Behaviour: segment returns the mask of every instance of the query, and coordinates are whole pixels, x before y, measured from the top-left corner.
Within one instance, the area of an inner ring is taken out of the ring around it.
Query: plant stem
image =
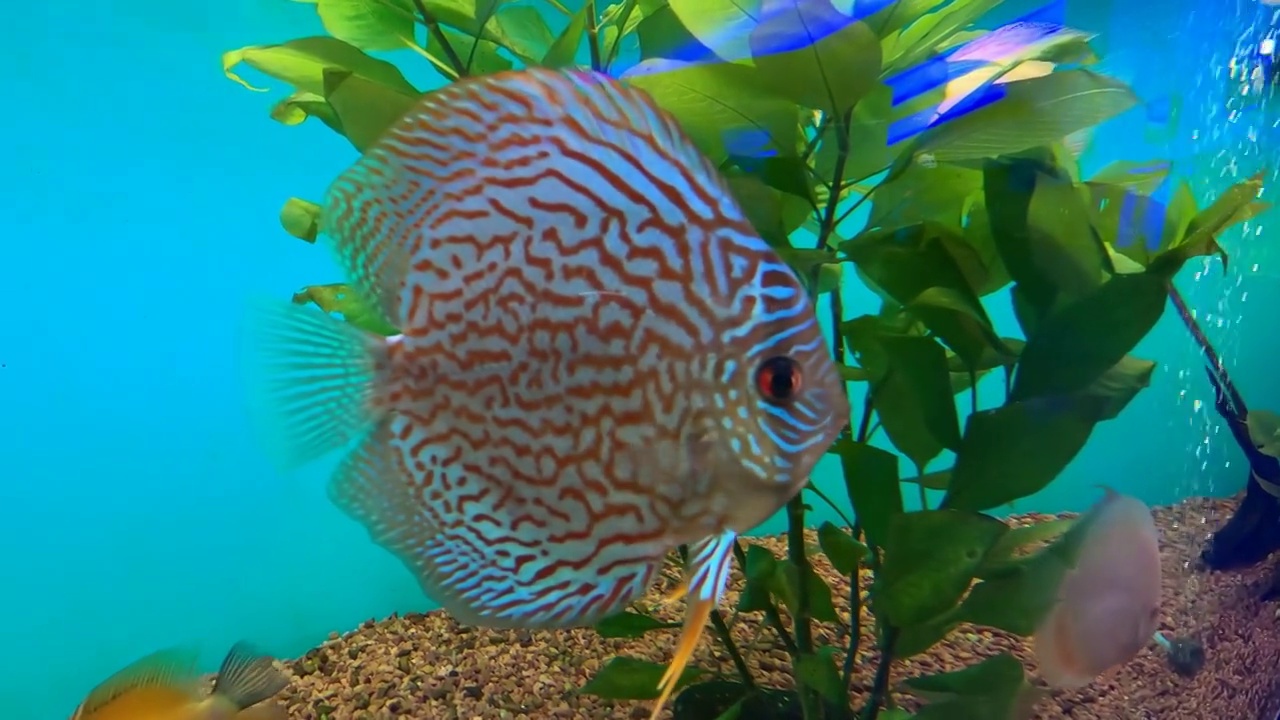
[[[766,618],[779,636],[779,640],[783,645],[788,654],[794,659],[798,655],[798,650],[789,632],[787,631],[775,604],[771,599],[767,599],[765,612]],[[735,540],[734,547],[734,554],[745,575],[746,563],[746,555],[739,542]]]
[[[830,237],[838,223],[835,219],[840,197],[839,189],[842,185],[844,172],[850,150],[848,132],[852,109],[840,117],[836,124],[837,157],[835,161],[831,186],[833,189],[828,195],[825,211],[820,223],[820,229],[815,249],[824,249],[828,247]]]
[[[440,45],[442,50],[459,78],[468,76],[468,69],[444,34],[436,17],[425,6],[422,0],[413,0],[415,6],[421,16],[430,34]]]
[[[855,566],[854,572],[851,578],[850,597],[851,616],[849,621],[851,635],[846,651],[843,667],[843,687],[848,688],[851,684],[852,677],[856,655],[859,648],[861,627],[860,622],[861,604],[860,581],[860,567]],[[859,539],[862,533],[860,523],[855,523],[852,527],[852,534],[855,540]]]
[[[881,655],[870,695],[861,715],[861,720],[876,720],[882,706],[887,698],[892,660],[892,649],[897,638],[898,632],[896,628],[888,627],[883,635],[881,643]]]
[[[797,569],[796,604],[792,613],[796,647],[800,654],[808,655],[813,652],[812,624],[809,605],[808,578],[811,571],[805,547],[805,512],[802,494],[798,494],[787,503],[788,533],[788,558]],[[823,716],[818,696],[814,690],[803,685],[797,675],[796,681],[803,719],[814,720]]]
[[[605,66],[606,70],[616,59],[623,35],[623,31],[630,17],[637,6],[638,0],[627,0],[617,14],[614,21],[618,32],[606,55]]]
[[[710,614],[710,620],[721,642],[730,656],[745,686],[752,690],[756,687],[749,669],[744,660],[719,609],[713,609]],[[688,565],[688,545],[680,545],[678,551],[684,564]]]
[[[587,0],[586,9],[586,28],[590,57],[591,67],[594,71],[601,72],[603,68],[599,43],[598,26],[598,19],[595,0]]]
[[[735,667],[741,678],[744,685],[750,690],[754,690],[756,686],[747,664],[732,638],[730,631],[719,609],[711,611],[711,622],[730,656]]]

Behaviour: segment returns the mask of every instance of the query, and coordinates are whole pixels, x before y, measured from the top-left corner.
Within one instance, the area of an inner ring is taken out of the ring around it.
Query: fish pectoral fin
[[[212,689],[212,695],[224,697],[241,710],[257,704],[272,697],[288,686],[289,681],[273,664],[274,660],[271,656],[260,653],[249,644],[241,642],[234,645],[223,660]]]
[[[154,652],[137,660],[114,674],[94,688],[80,705],[77,716],[89,716],[125,693],[143,688],[162,687],[194,691],[196,678],[195,668],[198,653],[193,649],[182,647],[171,647]]]
[[[687,589],[688,604],[683,628],[675,654],[658,686],[661,691],[649,719],[656,720],[676,688],[690,660],[705,627],[727,585],[732,563],[734,545],[737,535],[730,530],[705,539],[691,547],[685,582],[681,586]]]
[[[244,345],[249,356],[244,359],[250,402],[251,418],[257,433],[262,436],[273,461],[285,470],[297,467],[341,447],[368,430],[377,418],[377,399],[389,373],[389,341],[312,307],[273,300],[255,301],[246,321],[250,338]]]

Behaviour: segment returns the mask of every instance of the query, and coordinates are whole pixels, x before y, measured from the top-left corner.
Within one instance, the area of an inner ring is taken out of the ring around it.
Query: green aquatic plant
[[[890,124],[939,103],[944,87],[895,107],[884,80],[983,34],[971,26],[1000,0],[898,0],[858,22],[784,52],[752,52],[760,0],[627,0],[602,7],[589,0],[576,9],[551,0],[544,7],[501,0],[304,0],[314,5],[328,35],[233,50],[222,57],[227,77],[253,88],[233,71],[242,63],[294,88],[269,114],[284,125],[319,120],[363,151],[422,94],[383,53],[406,65],[426,62],[448,81],[523,66],[585,66],[615,74],[620,57],[638,56],[639,64],[621,75],[667,109],[722,172],[759,232],[781,252],[831,316],[833,351],[850,383],[865,386],[863,406],[831,451],[840,460],[853,519],[815,485],[789,503],[786,557],[743,539],[735,551],[745,579],[735,615],[773,632],[792,660],[796,692],[759,687],[721,612],[712,615],[712,628],[734,663],[736,679],[690,667],[675,709],[689,718],[782,717],[796,708],[806,718],[1009,718],[1036,699],[1019,660],[1005,653],[963,669],[892,684],[892,662],[925,652],[965,623],[1030,637],[1054,602],[1057,583],[1072,563],[1085,523],[1052,522],[1015,529],[990,513],[1049,485],[1082,449],[1099,424],[1116,417],[1149,382],[1156,363],[1129,354],[1162,316],[1174,276],[1191,257],[1225,255],[1215,239],[1222,230],[1264,211],[1258,177],[1235,185],[1202,210],[1184,182],[1166,207],[1149,196],[1170,171],[1168,163],[1116,163],[1085,179],[1067,140],[1141,103],[1125,84],[1087,68],[1096,59],[1086,34],[1067,32],[989,67],[991,79],[1036,62],[1040,69],[1005,82],[1003,98],[913,137],[890,144]],[[663,666],[623,655],[608,662],[582,691],[617,700],[655,698]],[[345,285],[307,286],[293,296],[372,331],[391,334]],[[863,572],[873,577],[869,596],[878,661],[873,683],[856,709],[849,692],[860,637]],[[638,609],[602,621],[596,630],[609,637],[632,638],[677,627]],[[284,230],[308,243],[317,239],[319,207],[291,197],[280,212]],[[838,614],[830,588],[811,566],[816,552],[850,580],[851,616]],[[1023,337],[1002,337],[989,318],[988,299],[1008,288]],[[841,290],[859,282],[882,300],[878,313],[847,317]],[[815,549],[804,538],[810,497],[831,505],[845,521],[820,525]],[[977,385],[992,372],[1002,380],[1001,402],[982,406]],[[842,648],[818,645],[815,624],[844,628],[849,640]],[[778,21],[805,28],[819,2],[798,2]],[[674,59],[698,46],[734,61],[690,64]],[[914,715],[892,705],[894,688],[927,700]],[[734,140],[753,132],[769,152],[743,151]],[[902,488],[914,488],[921,510],[907,510]],[[900,476],[902,459],[916,472]]]

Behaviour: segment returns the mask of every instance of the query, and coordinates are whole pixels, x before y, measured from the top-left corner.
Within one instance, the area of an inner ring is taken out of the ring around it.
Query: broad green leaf
[[[775,247],[775,251],[786,261],[804,285],[809,289],[812,297],[835,291],[839,286],[842,276],[842,264],[834,262],[831,253],[820,250],[794,248],[789,246]]]
[[[319,223],[321,209],[319,205],[296,197],[292,197],[287,200],[280,213],[280,221],[286,232],[308,243],[315,243],[319,232]]]
[[[964,30],[990,10],[1000,4],[1002,0],[954,0],[939,9],[922,16],[896,33],[889,33],[883,41],[884,75],[911,67],[932,57],[951,37]],[[911,2],[910,9],[917,11],[921,10],[920,3]]]
[[[918,318],[949,347],[962,361],[967,369],[976,372],[984,356],[993,351],[1008,354],[981,305],[975,302],[975,296],[963,289],[940,287],[931,287],[918,295],[906,305],[906,309]]]
[[[736,167],[723,171],[729,187],[741,209],[758,233],[778,251],[791,249],[790,234],[802,224],[810,209],[806,202],[793,195],[782,192],[768,186],[757,176],[745,173]],[[822,260],[822,282],[838,281],[840,276],[839,270],[829,262]],[[830,254],[825,251],[814,251],[822,253],[826,260],[830,260]]]
[[[1095,397],[1102,401],[1098,409],[1098,421],[1114,419],[1139,392],[1150,385],[1152,375],[1156,366],[1154,362],[1127,355],[1083,391],[1084,394]]]
[[[580,693],[610,700],[643,700],[656,699],[660,693],[658,686],[667,669],[666,665],[624,656],[615,656],[580,689]],[[687,667],[675,682],[677,691],[707,672],[697,667]]]
[[[857,571],[859,564],[869,556],[869,549],[855,538],[847,531],[836,526],[829,521],[823,523],[818,530],[818,539],[821,548],[836,571],[843,575],[852,577]]]
[[[935,126],[918,135],[899,156],[889,174],[895,177],[918,157],[926,153],[938,162],[988,157],[1012,153],[1050,144],[1082,129],[1094,126],[1133,107],[1139,101],[1129,87],[1117,80],[1085,69],[1072,69],[1003,85],[1006,96],[990,104]]]
[[[704,46],[710,49],[723,60],[736,61],[752,57],[748,39],[761,16],[762,0],[668,0],[669,8],[685,29]]]
[[[1171,163],[1167,161],[1147,161],[1143,162],[1127,161],[1116,161],[1106,166],[1089,179],[1090,183],[1120,187],[1146,195],[1153,193],[1163,183],[1171,169]]]
[[[933,221],[952,228],[961,228],[968,199],[983,189],[983,175],[981,171],[946,163],[940,163],[931,167],[914,163],[898,177],[878,187],[871,201],[872,206],[868,226],[892,228],[927,221]]]
[[[738,133],[756,134],[781,156],[795,156],[799,134],[799,113],[794,105],[775,97],[767,96],[752,90],[759,85],[756,68],[734,64],[707,64],[697,65],[664,60],[649,60],[635,66],[622,75],[623,80],[649,93],[658,104],[673,115],[698,148],[715,164],[721,164],[730,154],[725,142]]]
[[[1148,333],[1163,314],[1167,302],[1169,279],[1149,272],[1115,275],[1104,285],[1088,295],[1054,311],[1040,321],[1023,350],[1010,396],[1011,401],[1077,392],[1091,385],[1125,357]]]
[[[979,567],[991,548],[1009,528],[1004,523],[986,515],[949,509],[896,514],[891,521],[873,595],[876,608],[894,627],[906,627],[926,622],[954,608],[969,587]]]
[[[981,263],[984,273],[980,275],[970,274],[970,280],[975,294],[984,297],[1007,287],[1012,280],[1002,260],[991,228],[990,217],[986,209],[984,190],[979,187],[968,199],[963,212],[963,236],[965,241],[974,251]]]
[[[739,600],[738,608],[739,612],[758,612],[766,610],[769,606],[773,591],[774,578],[779,564],[776,557],[767,549],[759,545],[749,544],[745,552],[746,561],[743,570],[745,578],[745,585]]]
[[[1090,221],[1104,243],[1114,248],[1121,256],[1136,262],[1143,267],[1147,266],[1155,254],[1155,250],[1161,246],[1168,223],[1168,209],[1158,200],[1121,185],[1109,185],[1088,181],[1082,186],[1087,195]]]
[[[330,284],[305,287],[292,296],[292,302],[301,305],[313,303],[324,312],[341,314],[347,323],[373,333],[385,336],[398,334],[398,330],[387,323],[373,307],[362,300],[356,291],[344,284]]]
[[[285,125],[290,126],[298,125],[310,117],[314,117],[320,120],[335,132],[341,135],[343,131],[341,122],[336,112],[322,96],[304,92],[295,92],[272,107],[270,114],[271,118]]]
[[[947,0],[895,0],[863,20],[883,38],[920,19],[936,7],[947,4]],[[842,4],[857,6],[857,0],[836,0],[836,5],[842,12],[846,11]],[[852,6],[847,14],[852,14]]]
[[[824,648],[817,653],[805,653],[798,656],[795,662],[795,676],[803,686],[814,690],[830,703],[838,703],[845,699],[846,692],[842,678],[833,658],[835,648]]]
[[[1193,217],[1179,240],[1152,261],[1153,268],[1168,276],[1175,274],[1187,260],[1194,257],[1218,254],[1226,265],[1227,259],[1226,253],[1217,242],[1217,235],[1231,225],[1250,219],[1272,207],[1269,203],[1255,201],[1262,189],[1262,174],[1258,173],[1248,180],[1234,185],[1225,192],[1208,208]]]
[[[749,46],[762,82],[778,94],[811,109],[842,115],[854,107],[878,82],[881,63],[880,41],[873,30],[864,23],[850,21],[849,17],[840,13],[826,0],[775,4],[776,11],[761,21],[750,33]]]
[[[943,347],[931,338],[887,333],[881,320],[870,315],[843,323],[840,330],[864,367],[871,373],[871,391],[874,407],[885,430],[893,444],[919,468],[923,468],[945,448],[954,449],[959,443],[958,422],[950,384],[950,376]]]
[[[952,470],[948,469],[928,473],[908,478],[903,478],[902,482],[914,484],[918,485],[927,489],[943,491],[947,490],[949,486]],[[953,373],[954,376],[960,373]]]
[[[1047,174],[1044,165],[1032,159],[987,160],[984,171],[984,193],[991,234],[1004,265],[1038,319],[1054,307],[1087,294],[1101,286],[1113,268],[1106,247],[1093,231],[1086,205],[1069,180]]]
[[[343,134],[361,152],[365,151],[416,103],[419,96],[403,94],[387,87],[347,71],[327,71],[325,77],[325,98],[341,124]]]
[[[834,451],[840,458],[847,492],[856,517],[862,528],[869,545],[873,547],[882,547],[887,538],[890,519],[904,511],[898,472],[898,456],[865,443],[857,443],[847,438],[840,438],[834,445]]]
[[[542,59],[541,64],[546,67],[555,68],[569,67],[575,64],[577,54],[585,36],[588,18],[588,11],[595,6],[591,3],[584,3],[580,9],[572,15],[561,34],[557,37]]]
[[[887,141],[888,126],[893,118],[892,90],[878,81],[861,98],[855,106],[848,126],[847,139],[848,148],[841,180],[845,182],[862,180],[882,172],[892,163],[901,149],[900,144],[890,146]],[[813,156],[814,171],[825,180],[834,179],[836,161],[839,155],[838,125],[833,119],[825,128],[819,146]],[[876,190],[877,196],[884,188]],[[879,223],[871,222],[870,227]]]
[[[640,19],[635,28],[640,52],[641,61],[656,59],[686,59],[692,57],[702,58],[712,55],[713,51],[702,43],[689,31],[669,4],[668,0],[639,0],[637,8]],[[749,0],[757,5],[759,0]]]
[[[796,565],[788,559],[779,561],[774,564],[774,574],[770,582],[771,593],[780,599],[793,617],[797,612],[799,600],[798,590],[800,573]],[[823,579],[810,567],[807,574],[806,585],[809,615],[815,620],[834,623],[840,622],[833,603],[831,589]]]
[[[266,91],[248,84],[231,70],[242,62],[259,71],[290,84],[301,91],[324,97],[325,71],[348,71],[360,77],[406,95],[415,95],[419,93],[404,77],[394,65],[371,57],[352,45],[330,37],[307,37],[276,45],[250,46],[223,53],[222,62],[224,71],[228,78],[251,90]]]
[[[485,75],[511,70],[513,63],[499,52],[499,45],[489,40],[476,38],[449,28],[442,28],[442,33],[451,47],[465,65],[471,75]],[[428,34],[426,52],[441,68],[451,66],[448,56],[435,34]]]
[[[909,679],[904,684],[906,691],[935,700],[919,711],[914,717],[928,720],[1012,720],[1031,716],[1034,705],[1048,693],[1027,683],[1022,663],[1011,654],[1003,653],[960,670]]]
[[[411,0],[318,0],[316,4],[317,12],[326,31],[332,36],[363,50],[381,51],[402,49],[414,43],[415,10]]]
[[[547,53],[555,39],[551,30],[541,12],[535,6],[503,4],[498,10],[491,24],[497,28],[496,34],[504,39],[503,45],[525,64],[530,65],[537,64]]]
[[[1073,526],[1077,521],[1073,518],[1042,521],[1030,525],[1011,528],[992,548],[986,562],[1007,562],[1014,559],[1018,553],[1028,546],[1051,541],[1057,538]]]
[[[1084,446],[1095,424],[1097,405],[1096,400],[1068,396],[1015,401],[998,408],[978,412],[969,416],[942,507],[974,511],[989,510],[1038,492],[1055,479]]]
[[[653,630],[680,627],[681,623],[662,622],[650,616],[628,611],[620,613],[604,618],[595,625],[595,631],[604,638],[637,638]]]

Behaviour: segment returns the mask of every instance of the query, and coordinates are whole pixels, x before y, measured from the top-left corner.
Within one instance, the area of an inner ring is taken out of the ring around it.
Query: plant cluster
[[[791,264],[832,319],[832,351],[852,387],[865,387],[860,410],[835,446],[855,520],[818,527],[819,548],[805,547],[806,497],[831,501],[814,485],[787,506],[789,552],[782,558],[744,539],[736,554],[746,579],[735,616],[761,619],[792,658],[797,690],[786,694],[758,687],[720,612],[712,622],[740,677],[713,680],[690,668],[676,709],[693,717],[905,718],[891,700],[891,662],[927,651],[964,622],[1029,637],[1052,605],[1058,580],[1071,565],[1084,523],[1055,522],[1013,529],[990,511],[1045,488],[1081,450],[1098,425],[1117,416],[1149,382],[1155,364],[1129,354],[1162,316],[1174,276],[1191,257],[1224,255],[1215,238],[1225,228],[1262,212],[1259,177],[1237,184],[1203,210],[1183,182],[1166,205],[1150,197],[1171,170],[1166,162],[1118,162],[1085,179],[1068,139],[1141,103],[1127,85],[1088,68],[1097,60],[1086,33],[1060,32],[983,67],[989,82],[1001,82],[1001,98],[903,140],[892,137],[894,124],[937,105],[948,92],[943,86],[900,104],[884,81],[986,34],[971,27],[1000,0],[883,0],[874,12],[833,25],[831,0],[627,0],[602,7],[589,0],[576,9],[548,0],[544,9],[510,0],[300,0],[314,4],[328,35],[229,51],[222,60],[228,77],[240,62],[294,87],[270,112],[287,126],[315,117],[363,151],[421,95],[394,63],[373,54],[404,50],[399,62],[429,62],[447,81],[524,66],[586,66],[618,76],[651,94],[720,168],[757,229]],[[904,687],[930,698],[915,718],[1007,718],[1034,698],[1019,660],[1005,653],[956,672],[908,680]],[[617,656],[582,691],[613,699],[653,699],[662,666]],[[855,709],[848,690],[861,632],[859,575],[865,568],[874,578],[869,598],[880,662],[867,698]],[[308,286],[295,296],[375,332],[392,333],[342,284]],[[310,243],[316,241],[318,206],[292,197],[280,214],[287,232]],[[850,579],[852,614],[839,616],[829,588],[810,565],[816,551]],[[672,627],[641,611],[602,621],[598,631],[612,637],[634,637]],[[989,299],[1008,289],[1023,337],[1001,337],[989,317]],[[848,317],[841,289],[858,281],[883,300],[878,312]],[[814,623],[847,627],[847,647],[815,647]],[[1004,387],[1000,404],[982,407],[976,385],[993,372]],[[903,486],[919,492],[921,510],[905,510]],[[955,455],[951,468],[929,471],[946,450]],[[823,24],[832,30],[816,38],[802,32]],[[1039,63],[1040,72],[1013,74],[1028,63]],[[941,492],[942,501],[930,504],[926,489]],[[902,459],[916,475],[900,477]]]

